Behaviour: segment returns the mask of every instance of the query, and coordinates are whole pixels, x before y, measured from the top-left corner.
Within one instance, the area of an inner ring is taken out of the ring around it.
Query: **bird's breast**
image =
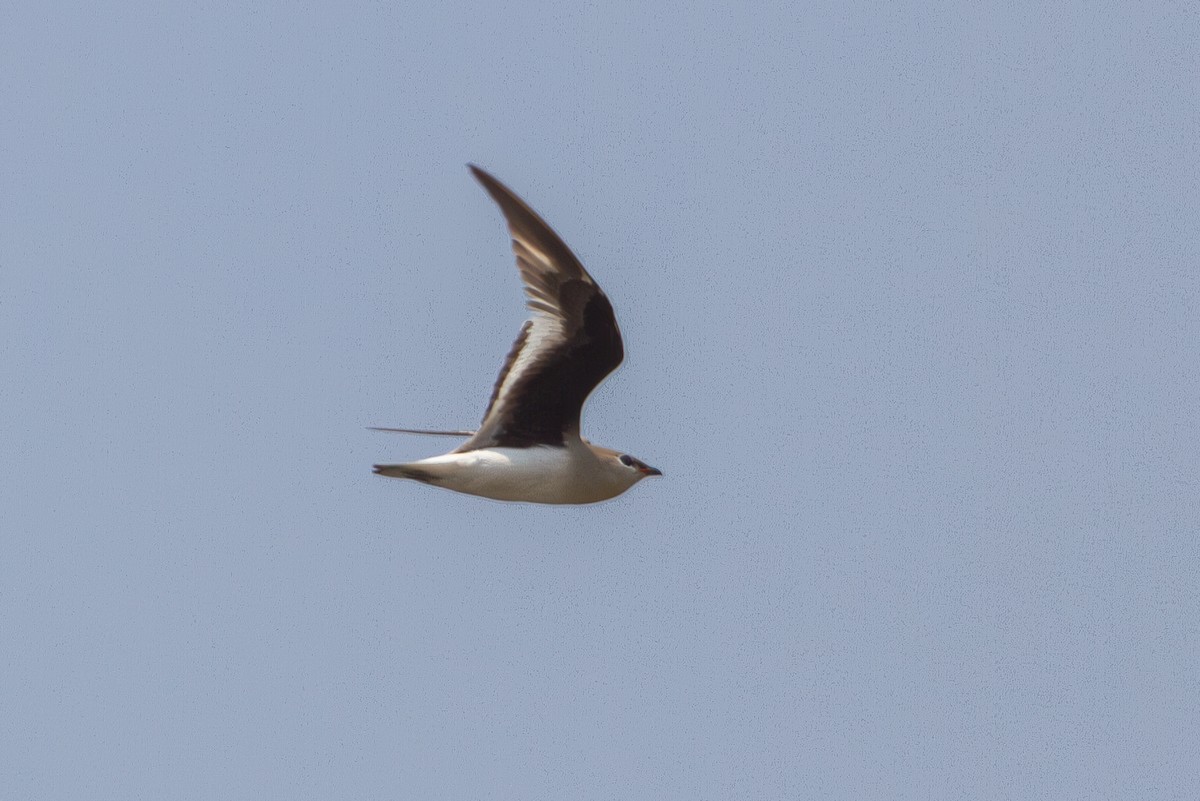
[[[625,488],[612,486],[596,457],[587,452],[560,446],[535,446],[528,448],[488,448],[449,454],[424,460],[419,464],[437,472],[437,485],[448,489],[498,500],[556,504],[590,503],[614,497]]]

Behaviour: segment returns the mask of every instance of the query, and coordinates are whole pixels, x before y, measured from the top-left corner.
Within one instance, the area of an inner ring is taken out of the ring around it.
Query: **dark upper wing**
[[[507,221],[518,266],[532,315],[523,327],[502,368],[479,431],[457,450],[463,451],[492,446],[524,447],[545,443],[563,444],[565,437],[578,435],[581,409],[590,392],[623,360],[623,345],[610,302],[578,260],[551,228],[514,193],[486,172],[472,165],[470,170],[499,205]]]

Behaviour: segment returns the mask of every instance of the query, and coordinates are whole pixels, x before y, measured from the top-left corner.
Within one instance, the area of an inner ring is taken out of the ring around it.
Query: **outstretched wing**
[[[414,429],[387,427],[381,427],[369,426],[368,430],[391,433],[397,433],[419,435],[449,436],[462,437],[469,437],[474,435],[475,431]]]
[[[505,360],[478,433],[456,450],[465,451],[486,447],[528,447],[540,444],[563,444],[567,437],[578,437],[582,406],[591,392],[623,360],[623,344],[610,302],[568,247],[541,218],[507,187],[473,164],[469,168],[500,207],[506,219],[531,314]]]

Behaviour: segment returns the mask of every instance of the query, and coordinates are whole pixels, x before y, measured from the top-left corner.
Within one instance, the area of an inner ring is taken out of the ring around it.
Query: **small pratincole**
[[[547,224],[514,193],[482,169],[471,164],[471,171],[501,208],[512,238],[512,245],[531,311],[502,367],[478,431],[449,432],[408,429],[378,429],[405,433],[458,435],[470,438],[450,453],[404,464],[374,466],[378,475],[410,479],[452,490],[499,500],[554,504],[586,504],[614,498],[645,477],[662,475],[660,471],[625,453],[593,445],[580,436],[581,409],[594,388],[621,363],[625,352],[610,302],[576,257]]]

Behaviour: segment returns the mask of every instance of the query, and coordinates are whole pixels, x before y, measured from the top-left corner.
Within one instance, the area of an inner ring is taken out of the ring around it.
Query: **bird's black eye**
[[[618,458],[623,464],[630,467],[634,466],[634,459],[628,455],[623,454]]]

